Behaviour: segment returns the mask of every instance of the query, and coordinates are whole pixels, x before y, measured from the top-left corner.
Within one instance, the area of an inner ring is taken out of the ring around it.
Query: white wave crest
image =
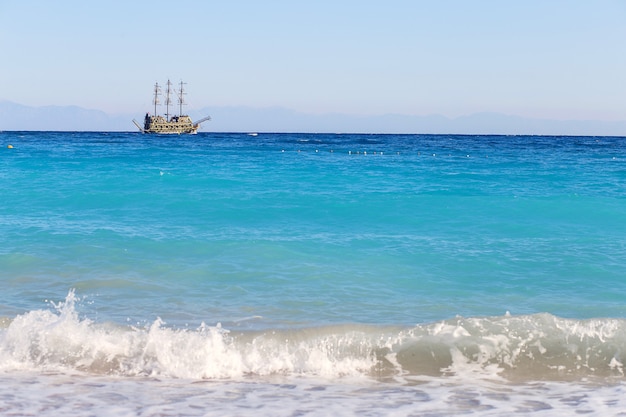
[[[88,319],[80,319],[74,307],[76,300],[75,292],[71,290],[64,302],[53,305],[55,311],[39,310],[29,312],[13,319],[5,330],[0,330],[0,369],[61,371],[70,369],[101,374],[163,376],[182,378],[234,378],[250,375],[295,374],[335,377],[345,375],[358,375],[372,367],[375,362],[374,354],[354,355],[353,338],[360,337],[342,332],[338,334],[325,334],[312,338],[274,332],[233,336],[219,325],[209,326],[203,323],[195,330],[168,328],[159,318],[147,328],[125,327],[108,324],[97,324]]]
[[[409,328],[356,325],[351,324],[320,327],[232,333],[219,324],[212,326],[203,323],[196,329],[179,329],[168,327],[160,318],[144,328],[94,322],[77,314],[75,307],[78,298],[71,290],[63,303],[52,304],[52,309],[31,311],[13,318],[0,332],[0,370],[31,370],[131,376],[144,376],[201,379],[225,379],[277,375],[339,378],[345,376],[384,378],[418,378],[422,376],[496,376],[514,380],[580,378],[591,376],[623,378],[626,355],[626,321],[619,319],[597,319],[583,320],[563,319],[547,314],[453,319]]]

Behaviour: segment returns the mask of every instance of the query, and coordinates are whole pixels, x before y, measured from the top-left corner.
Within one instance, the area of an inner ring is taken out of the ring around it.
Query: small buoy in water
[[[13,147],[10,143],[7,147],[9,149],[13,149]]]

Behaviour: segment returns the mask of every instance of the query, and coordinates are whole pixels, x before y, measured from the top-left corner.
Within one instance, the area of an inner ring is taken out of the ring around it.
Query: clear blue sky
[[[116,113],[144,113],[150,106],[153,82],[186,80],[190,107],[221,106],[282,107],[306,113],[340,113],[370,115],[393,113],[412,115],[439,114],[452,117],[479,112],[497,112],[527,117],[568,119],[626,120],[626,0],[473,0],[322,0],[310,1],[288,0],[152,1],[134,0],[0,0],[0,99],[32,106],[73,105]]]

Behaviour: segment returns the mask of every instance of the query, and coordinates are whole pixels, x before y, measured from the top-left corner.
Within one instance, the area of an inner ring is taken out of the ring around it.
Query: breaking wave
[[[235,332],[221,327],[202,324],[193,330],[171,328],[159,319],[145,327],[124,326],[108,323],[99,323],[80,317],[75,310],[76,296],[71,290],[64,302],[51,305],[51,309],[37,310],[0,321],[0,370],[31,370],[127,376],[146,376],[200,379],[231,379],[277,375],[337,378],[348,376],[385,379],[414,379],[429,376],[501,377],[510,380],[575,380],[590,377],[608,377],[623,378],[626,355],[626,319],[597,319],[579,320],[559,318],[549,314],[512,316],[457,318],[411,327],[371,326],[351,324],[297,329]]]

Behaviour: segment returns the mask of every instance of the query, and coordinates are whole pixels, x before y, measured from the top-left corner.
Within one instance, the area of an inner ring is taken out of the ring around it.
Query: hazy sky
[[[626,0],[429,0],[312,0],[202,0],[122,0],[0,0],[0,99],[32,106],[74,105],[116,113],[143,113],[150,108],[153,83],[185,80],[190,107],[197,109],[207,106],[283,107],[306,113],[441,115],[452,117],[479,112],[497,112],[528,117],[566,119],[626,120]]]

